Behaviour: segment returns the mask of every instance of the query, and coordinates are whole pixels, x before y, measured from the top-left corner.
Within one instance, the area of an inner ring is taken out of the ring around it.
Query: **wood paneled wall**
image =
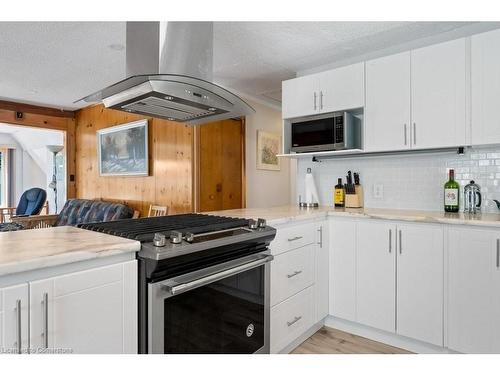
[[[141,212],[141,216],[147,215],[150,204],[165,205],[169,206],[169,213],[175,213],[192,212],[193,206],[193,128],[179,123],[149,117],[149,148],[150,170],[149,177],[100,177],[97,159],[97,130],[108,127],[146,118],[142,116],[104,108],[100,105],[84,108],[76,113],[76,197],[92,199],[99,198],[106,200],[123,202]]]

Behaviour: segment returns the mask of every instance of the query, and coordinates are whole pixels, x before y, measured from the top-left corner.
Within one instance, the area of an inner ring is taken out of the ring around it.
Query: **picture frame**
[[[277,171],[281,171],[281,163],[280,159],[277,155],[280,153],[281,147],[281,135],[274,133],[269,132],[262,130],[258,130],[257,133],[257,169],[264,170]]]
[[[100,176],[149,176],[149,156],[148,120],[141,120],[102,129],[97,131],[97,150],[98,164]]]

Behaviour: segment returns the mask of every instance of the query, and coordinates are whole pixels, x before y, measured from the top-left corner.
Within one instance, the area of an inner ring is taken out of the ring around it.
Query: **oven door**
[[[238,354],[269,353],[269,316],[270,312],[269,283],[269,262],[274,258],[266,253],[259,253],[158,282],[148,284],[148,353],[155,353],[189,354],[205,353]]]

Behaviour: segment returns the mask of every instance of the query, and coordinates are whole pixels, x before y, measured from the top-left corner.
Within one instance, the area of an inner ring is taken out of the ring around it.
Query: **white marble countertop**
[[[81,261],[124,253],[140,251],[140,242],[68,226],[50,228],[26,230],[0,233],[0,276]]]
[[[448,213],[437,211],[431,211],[392,209],[363,208],[359,209],[336,209],[333,207],[321,207],[314,209],[302,209],[296,206],[282,206],[280,207],[243,209],[239,209],[210,212],[217,215],[247,218],[263,218],[267,220],[268,224],[275,225],[285,224],[300,220],[320,218],[331,216],[358,218],[368,218],[390,220],[461,225],[468,225],[500,228],[500,214],[482,214],[470,215],[462,213]]]

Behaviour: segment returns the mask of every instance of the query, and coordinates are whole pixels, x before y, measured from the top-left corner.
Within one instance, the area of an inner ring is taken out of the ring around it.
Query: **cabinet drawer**
[[[309,286],[313,283],[314,245],[307,245],[307,246],[276,256],[271,263],[271,307],[279,303]]]
[[[271,353],[277,353],[288,345],[309,329],[313,323],[314,308],[313,301],[314,294],[311,286],[271,309],[270,341]]]
[[[271,252],[273,255],[277,255],[293,249],[296,249],[303,246],[314,243],[316,238],[316,229],[314,223],[307,223],[309,224],[288,226],[277,229],[277,233],[275,238],[270,245]]]

